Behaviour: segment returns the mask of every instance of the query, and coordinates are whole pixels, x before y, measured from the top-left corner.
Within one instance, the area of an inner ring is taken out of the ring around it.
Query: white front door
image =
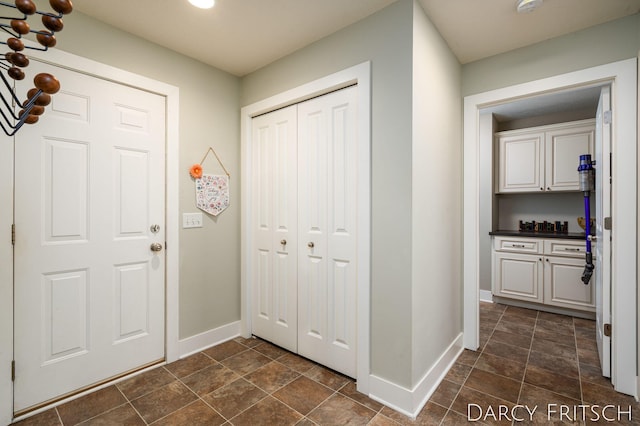
[[[23,127],[15,137],[15,300],[14,345],[16,368],[13,411],[18,412],[160,360],[164,359],[164,250],[151,251],[151,243],[159,243],[163,249],[165,238],[165,97],[76,72],[32,61],[30,72],[52,72],[60,81],[62,88],[37,124]]]
[[[298,207],[299,211],[298,256],[298,353],[351,377],[356,377],[357,261],[356,245],[357,205],[357,135],[356,131],[357,105],[357,85],[301,103],[298,107],[298,154],[299,162]]]
[[[596,337],[603,376],[611,377],[611,338],[604,333],[605,324],[611,324],[611,230],[604,227],[604,217],[611,217],[611,164],[610,160],[611,140],[611,102],[610,85],[602,88],[596,116],[596,142],[595,147],[596,190],[594,195],[596,199],[595,224],[596,241],[592,248],[595,259],[595,268],[594,272],[596,296]]]

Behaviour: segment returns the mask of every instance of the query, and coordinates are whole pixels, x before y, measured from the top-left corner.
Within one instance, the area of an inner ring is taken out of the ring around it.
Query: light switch
[[[198,228],[203,226],[203,213],[183,213],[183,228]]]

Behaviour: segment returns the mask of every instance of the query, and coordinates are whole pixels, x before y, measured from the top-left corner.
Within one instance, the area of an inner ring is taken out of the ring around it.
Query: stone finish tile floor
[[[593,321],[498,304],[480,303],[480,347],[478,351],[464,350],[416,419],[411,419],[357,392],[355,381],[262,340],[237,338],[173,363],[149,371],[28,418],[15,424],[24,426],[115,425],[367,425],[373,426],[487,424],[640,424],[640,406],[630,397],[615,392],[609,380],[603,377],[599,366]],[[632,409],[631,421],[627,412]]]

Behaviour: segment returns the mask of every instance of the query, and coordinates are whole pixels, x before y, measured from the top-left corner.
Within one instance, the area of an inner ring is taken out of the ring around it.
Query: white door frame
[[[51,49],[46,52],[36,51],[29,51],[29,57],[51,64],[157,94],[166,98],[166,244],[169,249],[165,251],[166,261],[166,269],[165,356],[168,363],[179,358],[178,347],[179,318],[178,314],[179,276],[179,194],[178,190],[179,172],[179,91],[177,87],[56,49]],[[10,372],[10,367],[13,356],[13,250],[11,245],[10,232],[13,214],[13,195],[13,143],[12,138],[0,135],[0,307],[0,424],[9,424],[13,419],[13,388]]]
[[[636,330],[637,298],[636,294],[637,272],[636,256],[637,220],[636,210],[637,190],[637,98],[637,58],[626,60],[469,96],[464,98],[464,265],[463,269],[464,289],[464,344],[466,348],[474,350],[478,348],[479,304],[479,185],[480,179],[479,150],[480,109],[545,93],[601,83],[612,82],[612,105],[614,121],[612,148],[613,156],[612,173],[613,177],[612,190],[613,236],[612,249],[615,254],[612,265],[612,381],[617,391],[637,397]]]
[[[358,215],[357,233],[358,237],[357,294],[357,383],[358,391],[369,394],[370,352],[370,276],[371,203],[370,199],[371,189],[370,93],[371,89],[370,70],[370,61],[360,64],[308,83],[242,108],[241,113],[242,199],[241,236],[241,317],[242,335],[248,338],[251,334],[251,290],[249,286],[251,279],[250,248],[251,198],[250,184],[252,180],[251,160],[252,156],[252,117],[351,85],[357,83],[362,90],[358,90],[358,114],[357,123],[358,145],[358,198],[357,203],[358,211],[366,213]]]

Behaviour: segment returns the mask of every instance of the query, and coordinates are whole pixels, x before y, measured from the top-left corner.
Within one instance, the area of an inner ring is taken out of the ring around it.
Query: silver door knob
[[[157,224],[153,224],[152,226],[151,224],[150,231],[155,234],[159,232],[160,228],[161,227]]]
[[[157,252],[161,251],[163,247],[162,244],[158,243],[152,243],[150,246],[151,251],[156,252]]]
[[[597,237],[594,235],[588,235],[587,238],[588,241],[593,242],[597,241]]]
[[[284,246],[287,244],[287,241],[284,239],[280,241],[280,244]]]
[[[313,242],[309,242],[308,245],[309,248],[314,248],[314,246],[315,246]]]

